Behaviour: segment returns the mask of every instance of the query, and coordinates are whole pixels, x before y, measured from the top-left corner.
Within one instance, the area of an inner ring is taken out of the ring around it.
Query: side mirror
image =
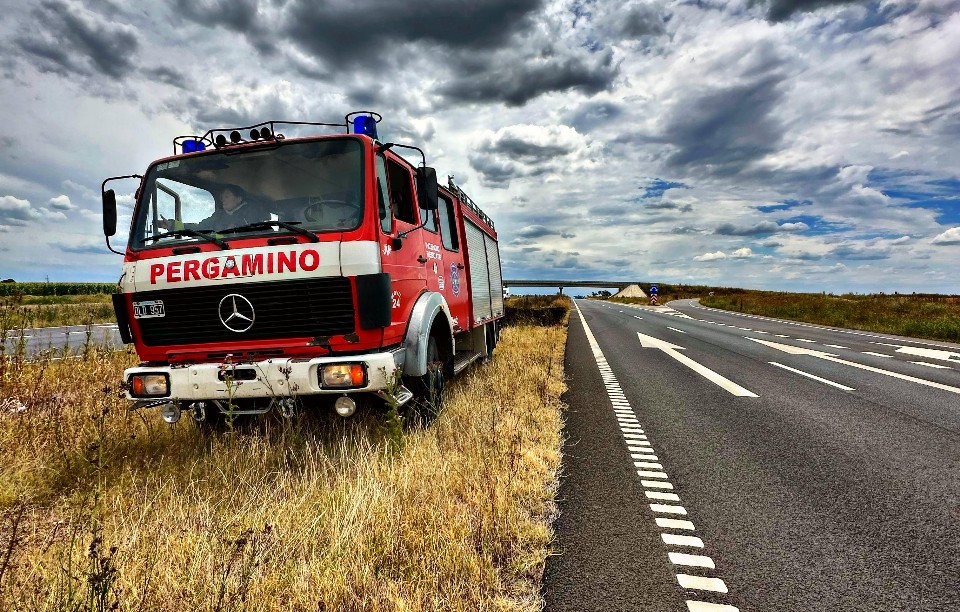
[[[402,249],[403,243],[402,238],[395,237],[391,239],[391,246],[393,251],[398,251]]]
[[[425,210],[438,210],[438,187],[436,169],[429,167],[417,167],[418,196],[420,200],[420,207]]]
[[[102,192],[103,214],[103,228],[105,236],[109,237],[116,234],[117,215],[117,211],[115,191],[111,189]]]

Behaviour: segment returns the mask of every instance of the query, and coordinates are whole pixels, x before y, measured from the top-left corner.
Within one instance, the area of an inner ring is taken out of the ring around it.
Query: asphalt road
[[[960,345],[791,323],[712,310],[690,301],[671,302],[672,309],[649,309],[578,299],[581,315],[572,316],[566,356],[569,383],[564,472],[559,493],[561,515],[556,523],[559,554],[547,560],[544,594],[548,610],[833,611],[960,611]]]
[[[58,357],[77,353],[88,343],[98,346],[109,346],[115,348],[122,348],[123,344],[120,338],[117,324],[113,324],[96,324],[89,326],[82,325],[19,329],[8,332],[4,345],[5,354],[10,355],[22,350],[26,358],[33,358],[44,352],[55,353]]]

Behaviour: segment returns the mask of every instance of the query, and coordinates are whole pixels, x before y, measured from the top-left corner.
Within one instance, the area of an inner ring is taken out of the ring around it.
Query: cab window
[[[443,245],[447,250],[454,251],[458,251],[459,247],[455,212],[453,201],[445,195],[441,193],[438,200],[439,206],[437,211],[439,219],[439,226]]]
[[[411,224],[417,223],[412,186],[412,182],[409,170],[401,164],[392,160],[388,160],[388,174],[390,199],[396,218]]]
[[[387,176],[386,161],[382,155],[377,155],[377,168],[378,206],[381,228],[384,233],[388,234],[392,231],[393,221],[392,207],[390,205],[390,199]]]

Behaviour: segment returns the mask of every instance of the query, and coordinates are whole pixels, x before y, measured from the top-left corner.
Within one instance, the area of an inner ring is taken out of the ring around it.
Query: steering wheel
[[[361,204],[341,199],[322,199],[308,205],[304,211],[304,216],[307,221],[312,222],[319,222],[324,221],[324,213],[326,209],[332,208],[342,212],[349,213],[341,218],[360,219]]]

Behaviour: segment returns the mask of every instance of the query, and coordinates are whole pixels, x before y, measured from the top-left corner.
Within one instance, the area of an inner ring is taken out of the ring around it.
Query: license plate
[[[139,319],[165,317],[164,303],[160,300],[156,300],[152,301],[133,302],[134,314],[134,318]]]

